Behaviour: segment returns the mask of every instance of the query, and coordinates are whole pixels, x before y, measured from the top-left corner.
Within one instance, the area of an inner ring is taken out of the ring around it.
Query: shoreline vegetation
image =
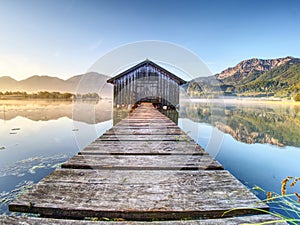
[[[18,91],[13,92],[11,91],[8,91],[4,92],[0,92],[0,100],[23,100],[40,99],[61,100],[82,100],[80,99],[89,100],[99,100],[104,99],[96,93],[92,93],[76,94],[65,92],[64,93],[58,92],[54,92],[42,91],[35,93],[30,93]]]
[[[218,103],[222,104],[223,103],[242,104],[283,104],[296,105],[300,105],[300,101],[278,98],[268,97],[270,98],[264,97],[236,97],[220,96],[216,96],[218,97],[210,98],[212,97],[204,98],[184,98],[183,96],[182,100],[183,102],[187,102],[189,101],[197,103]]]
[[[238,93],[222,91],[214,92],[216,91],[210,91],[208,90],[205,92],[202,91],[200,86],[194,82],[191,82],[188,86],[186,90],[187,93],[190,98],[200,99],[205,98],[218,98],[222,97],[225,98],[248,99],[246,98],[255,99],[260,99],[284,101],[299,101],[300,103],[300,94],[299,90],[298,92],[291,93],[288,95],[275,95],[274,93],[264,92],[260,92]]]

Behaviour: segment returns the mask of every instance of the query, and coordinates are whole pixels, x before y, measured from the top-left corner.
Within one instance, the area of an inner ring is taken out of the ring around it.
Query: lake
[[[291,103],[256,101],[238,101],[227,99],[223,100],[217,100],[206,103],[189,102],[181,108],[179,124],[182,129],[190,134],[195,141],[204,148],[212,155],[228,170],[237,178],[250,189],[257,186],[267,191],[271,191],[277,193],[281,193],[281,181],[288,176],[300,177],[300,105]],[[287,193],[300,192],[300,182],[294,187],[287,187]],[[271,209],[287,215],[278,204],[271,204]],[[264,192],[252,190],[260,199],[266,199]]]
[[[224,100],[198,101],[190,100],[182,102],[178,117],[178,125],[222,164],[229,171],[250,189],[257,185],[265,190],[280,193],[281,181],[288,176],[300,176],[300,105],[269,102],[259,102]],[[25,191],[91,142],[112,126],[116,116],[112,111],[112,101],[102,100],[97,102],[89,101],[80,101],[76,102],[39,100],[32,101],[12,100],[0,100],[0,214],[9,214],[7,206],[14,198]],[[300,190],[300,183],[293,188],[288,187],[288,192],[292,193]],[[266,198],[262,192],[254,191],[262,199]]]

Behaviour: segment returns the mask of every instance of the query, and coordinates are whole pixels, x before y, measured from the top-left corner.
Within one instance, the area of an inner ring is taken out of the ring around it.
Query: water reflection
[[[178,125],[179,114],[178,111],[177,111],[173,109],[167,110],[161,109],[160,112],[169,118],[176,124]]]
[[[48,101],[23,101],[17,100],[1,101],[0,102],[0,202],[0,214],[9,213],[7,207],[10,201],[14,199],[16,195],[23,192],[55,169],[60,163],[64,162],[103,133],[112,126],[111,102],[107,101],[91,102]]]
[[[248,103],[236,104],[225,101],[227,107],[224,107],[222,102],[198,103],[183,104],[180,113],[179,126],[185,131],[199,144],[206,149],[207,152],[213,156],[229,171],[238,179],[250,189],[257,185],[267,191],[271,191],[277,193],[281,193],[281,181],[288,176],[300,177],[300,164],[298,163],[300,156],[300,149],[299,132],[300,124],[299,105],[265,103],[267,104]],[[270,206],[273,211],[282,213],[287,216],[286,212],[280,209],[279,204],[273,203]],[[293,195],[294,192],[299,192],[299,185],[288,188],[288,194]],[[266,199],[265,193],[257,191],[255,193],[260,199]],[[295,201],[297,201],[296,197],[294,196]]]
[[[90,124],[94,124],[112,119],[112,105],[111,101],[106,100],[94,101],[64,101],[42,100],[0,100],[0,120],[4,120],[4,121],[13,119],[19,116],[35,121],[42,121],[55,120],[64,117],[66,117],[73,120]]]
[[[206,123],[214,126],[223,132],[229,134],[238,141],[250,144],[259,143],[276,145],[281,147],[286,146],[300,146],[300,139],[299,135],[300,125],[300,106],[296,105],[280,104],[276,105],[272,104],[226,104],[226,108],[217,104],[212,104],[194,103],[192,104],[183,105],[180,114],[180,118],[187,118],[195,122]]]

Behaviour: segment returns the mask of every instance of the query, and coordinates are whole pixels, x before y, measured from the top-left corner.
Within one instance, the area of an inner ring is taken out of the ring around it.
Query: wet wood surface
[[[224,217],[262,213],[256,209],[268,210],[268,206],[263,203],[243,185],[210,156],[173,122],[147,103],[138,108],[127,118],[123,120],[76,155],[62,165],[62,169],[58,169],[42,180],[27,193],[21,196],[9,205],[11,211],[34,213],[47,217],[60,218],[73,218],[82,219],[86,217],[109,218],[121,218],[134,221],[145,220],[157,220],[204,219],[221,218],[224,212],[236,208]],[[264,218],[255,215],[255,219]]]

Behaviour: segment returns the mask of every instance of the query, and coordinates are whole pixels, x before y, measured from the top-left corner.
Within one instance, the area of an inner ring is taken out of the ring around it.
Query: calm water
[[[221,164],[250,189],[256,185],[267,191],[272,191],[277,193],[281,193],[281,181],[288,176],[300,177],[300,105],[265,103],[256,103],[246,102],[232,103],[231,101],[219,102],[213,103],[193,103],[189,102],[181,111],[179,125],[187,132],[203,147],[221,163]],[[287,186],[287,193],[300,192],[300,182],[294,188]],[[255,194],[262,199],[266,198],[265,194],[260,191],[254,191]],[[272,204],[270,209],[284,213],[276,204]]]
[[[250,188],[257,185],[268,191],[280,192],[281,180],[288,176],[300,176],[300,106],[277,104],[239,104],[221,101],[206,103],[188,102],[182,105],[179,115],[179,126],[212,155],[229,171]],[[5,101],[1,100],[0,106],[0,214],[8,214],[7,205],[11,200],[29,188],[57,167],[111,127],[113,123],[111,108],[111,102],[107,101],[91,102],[67,102],[39,101]],[[289,187],[288,192],[299,191],[300,184],[293,189]],[[261,198],[266,198],[261,192],[255,193]]]

